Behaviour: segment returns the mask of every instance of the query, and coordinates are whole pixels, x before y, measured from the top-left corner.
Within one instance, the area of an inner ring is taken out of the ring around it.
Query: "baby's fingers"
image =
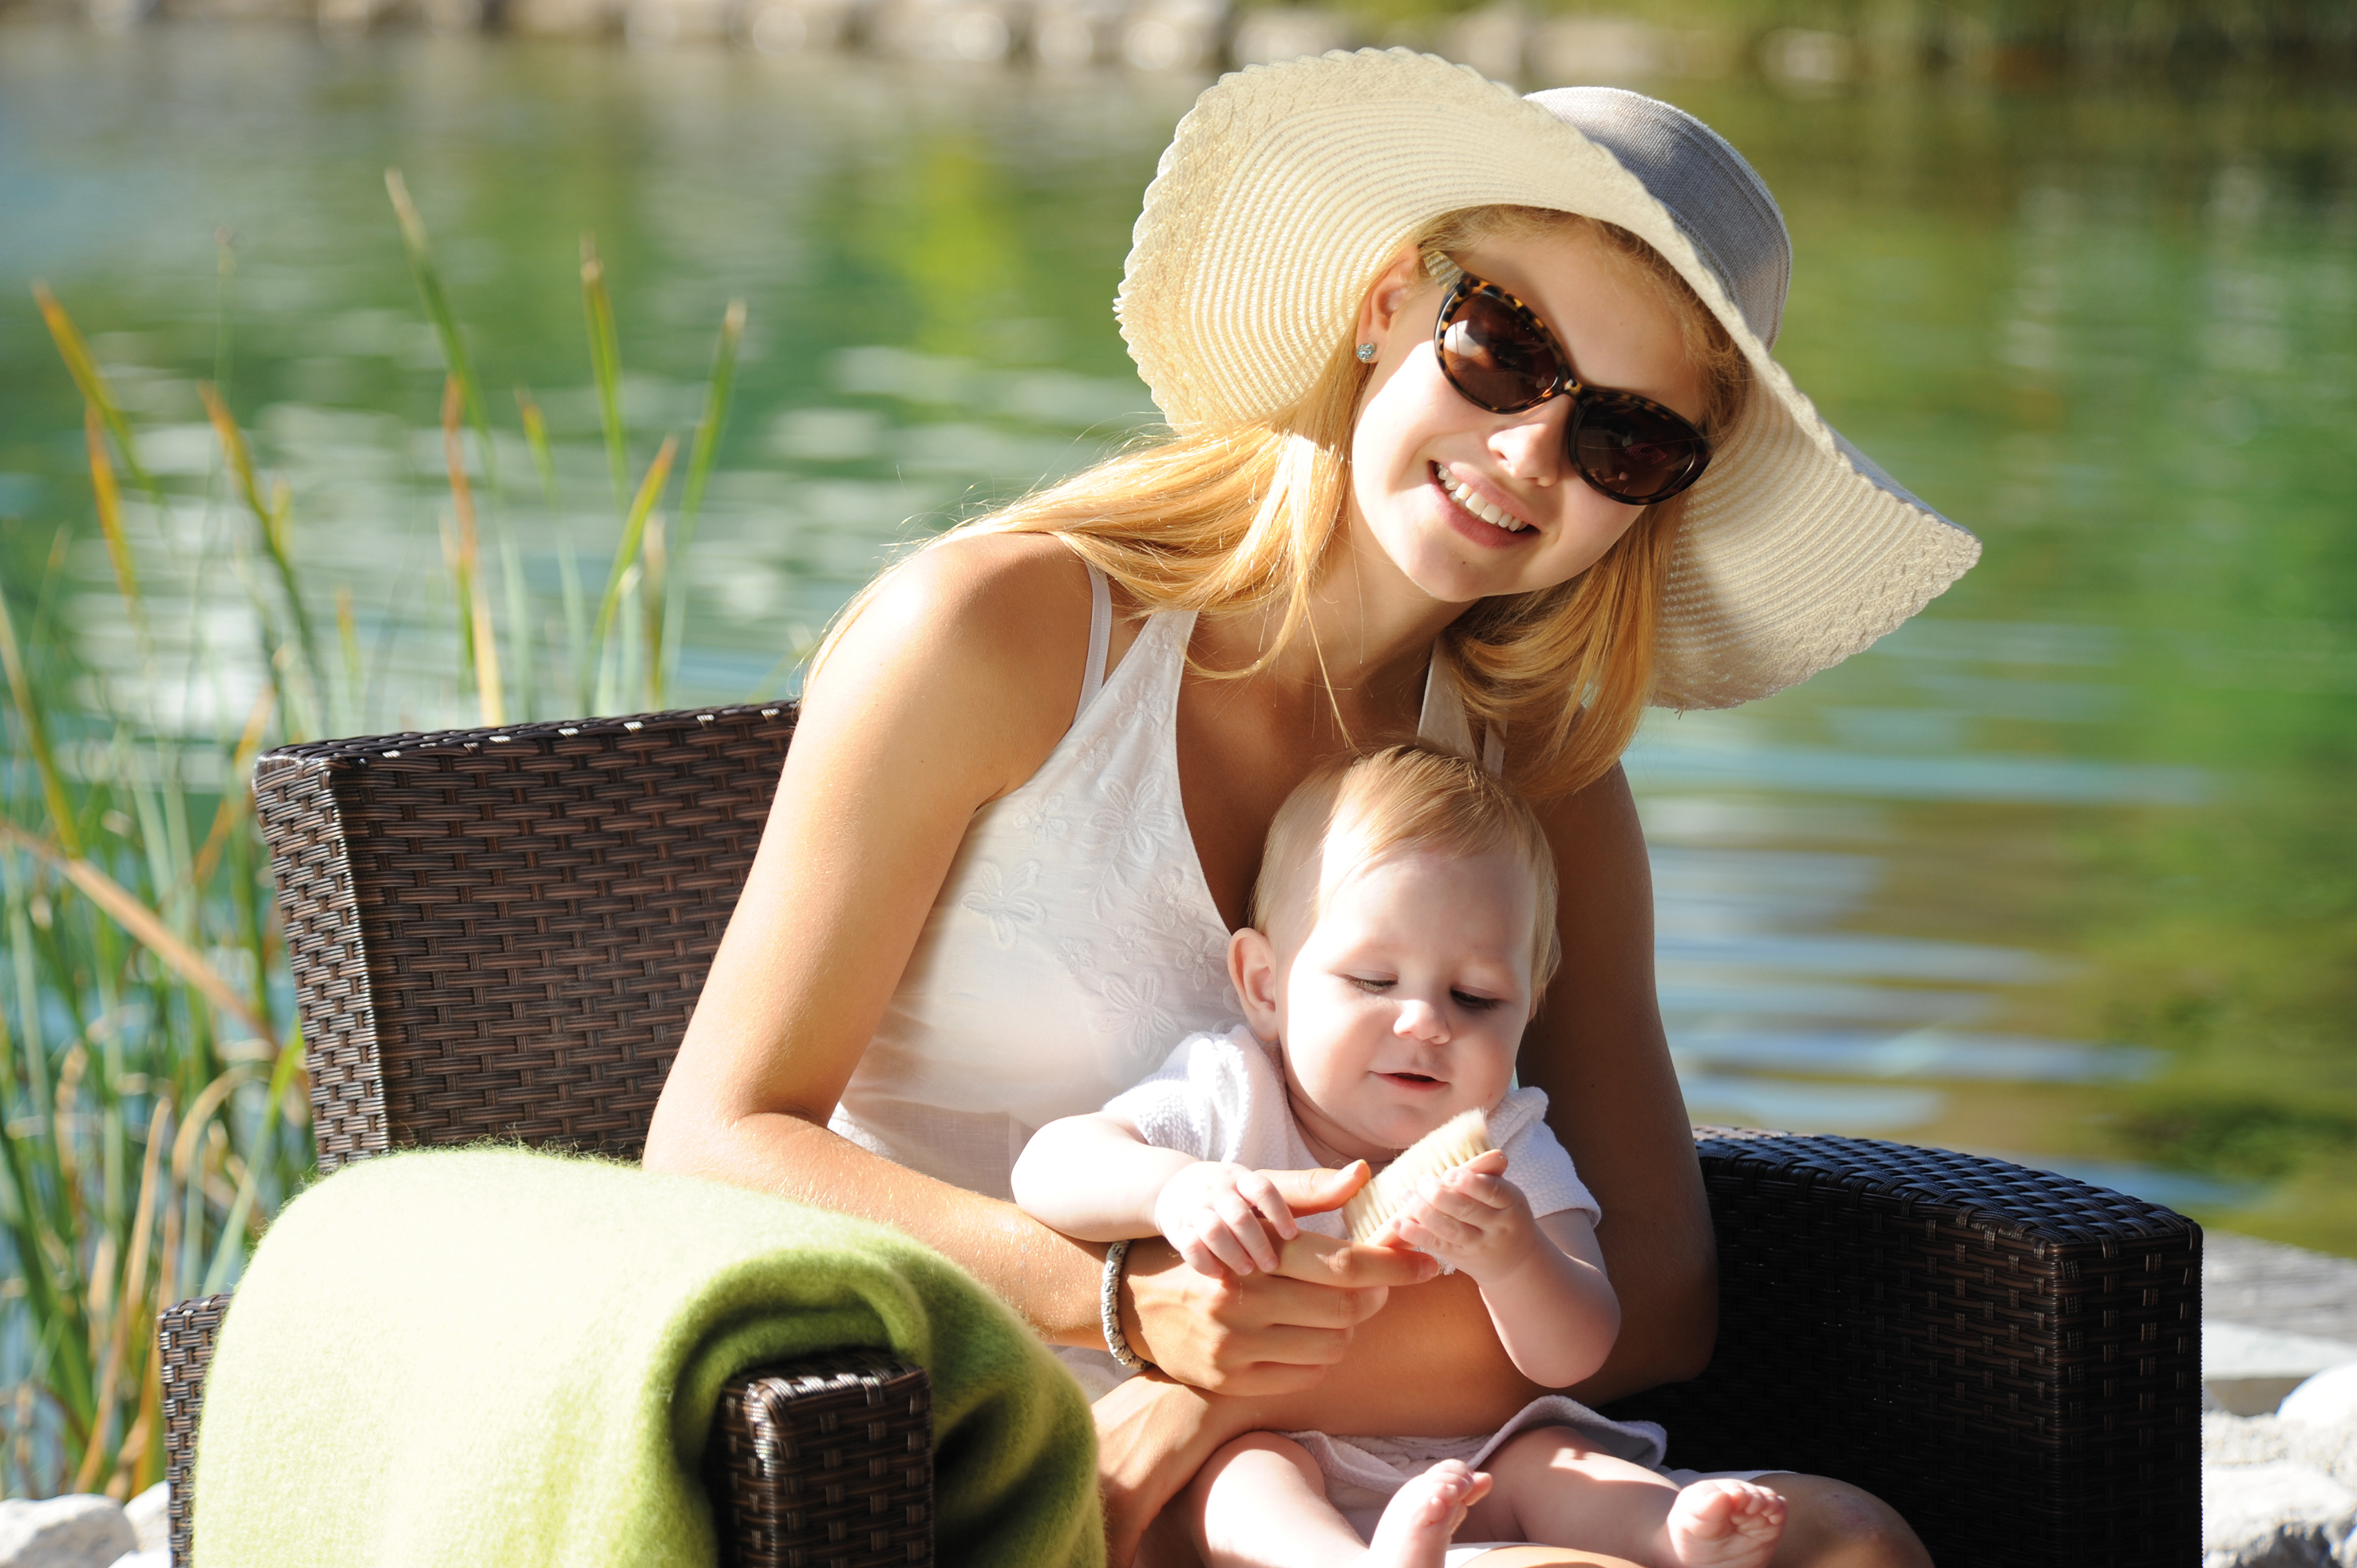
[[[1299,1227],[1280,1188],[1265,1172],[1250,1171],[1237,1179],[1236,1189],[1274,1231],[1277,1240],[1289,1240],[1299,1233]]]
[[[1216,1214],[1207,1213],[1194,1228],[1194,1234],[1181,1251],[1197,1271],[1215,1277],[1239,1278],[1255,1272],[1255,1262],[1241,1240]]]
[[[1247,1260],[1239,1272],[1272,1271],[1277,1266],[1277,1252],[1257,1213],[1241,1192],[1232,1189],[1219,1196],[1213,1204],[1219,1223]]]

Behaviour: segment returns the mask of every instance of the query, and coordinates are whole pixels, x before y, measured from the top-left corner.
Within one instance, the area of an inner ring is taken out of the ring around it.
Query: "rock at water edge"
[[[137,1546],[136,1536],[122,1505],[106,1497],[90,1494],[73,1494],[38,1501],[17,1499],[0,1501],[0,1568],[104,1568]]]

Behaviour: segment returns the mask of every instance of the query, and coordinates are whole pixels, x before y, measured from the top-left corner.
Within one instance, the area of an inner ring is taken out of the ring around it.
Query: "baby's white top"
[[[1108,1102],[1103,1110],[1134,1124],[1147,1144],[1206,1160],[1237,1164],[1256,1169],[1310,1169],[1324,1164],[1308,1145],[1291,1109],[1279,1053],[1240,1024],[1224,1034],[1198,1034],[1182,1042],[1155,1075]],[[1506,1177],[1524,1194],[1535,1217],[1573,1210],[1585,1213],[1591,1224],[1600,1221],[1600,1208],[1543,1118],[1548,1100],[1543,1090],[1520,1087],[1509,1092],[1487,1117],[1489,1141],[1509,1158]],[[1341,1213],[1298,1216],[1302,1228],[1340,1240],[1347,1235]]]
[[[1092,613],[1088,663],[1074,724],[1028,781],[975,813],[892,1000],[830,1123],[835,1132],[884,1157],[970,1190],[1009,1200],[1009,1172],[1031,1133],[1050,1120],[1093,1112],[1159,1067],[1176,1039],[1224,1027],[1240,1015],[1225,972],[1226,928],[1203,876],[1181,805],[1176,746],[1177,703],[1194,615],[1184,612],[1152,615],[1116,670],[1104,677],[1113,614],[1106,581],[1092,568]],[[1473,742],[1455,682],[1437,651],[1426,684],[1419,734],[1469,756]]]

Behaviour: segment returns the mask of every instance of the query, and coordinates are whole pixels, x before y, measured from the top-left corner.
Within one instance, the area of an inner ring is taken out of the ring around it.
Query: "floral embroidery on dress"
[[[1003,949],[1014,946],[1017,925],[1036,926],[1046,913],[1039,900],[1026,896],[1037,886],[1040,868],[1038,861],[1026,861],[1008,882],[995,863],[978,862],[973,870],[980,886],[961,899],[961,907],[987,919],[997,944]]]
[[[1034,804],[1022,820],[1022,826],[1034,848],[1069,837],[1072,825],[1063,791],[1058,790],[1047,794]]]
[[[1177,1042],[1176,1017],[1165,1002],[1162,974],[1157,970],[1147,969],[1128,976],[1118,972],[1103,975],[1100,992],[1108,1007],[1101,1021],[1109,1033],[1120,1034],[1134,1054],[1145,1058],[1147,1053],[1167,1049]]]

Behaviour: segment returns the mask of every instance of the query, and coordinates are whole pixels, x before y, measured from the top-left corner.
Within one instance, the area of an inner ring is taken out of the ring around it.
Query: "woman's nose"
[[[1493,431],[1489,442],[1490,449],[1509,477],[1543,487],[1553,485],[1562,475],[1565,465],[1566,426],[1573,402],[1569,397],[1558,396],[1520,414]]]
[[[1448,1037],[1446,1023],[1439,1012],[1430,1004],[1419,998],[1410,997],[1401,1003],[1394,1025],[1394,1032],[1402,1036],[1435,1044],[1444,1043]]]

